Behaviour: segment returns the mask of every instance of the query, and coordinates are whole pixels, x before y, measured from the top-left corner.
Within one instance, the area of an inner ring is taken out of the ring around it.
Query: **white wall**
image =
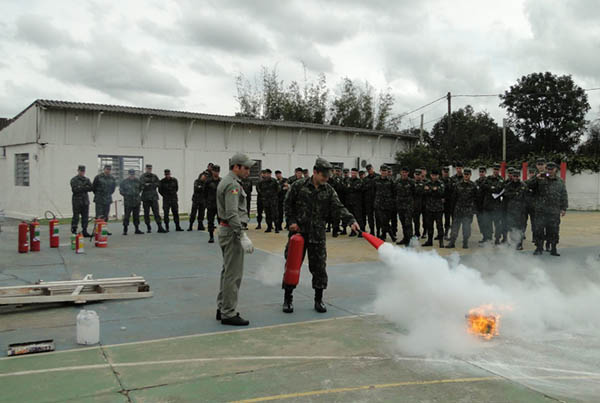
[[[574,175],[567,170],[566,183],[569,200],[569,208],[579,210],[600,210],[600,173],[594,173],[590,171],[585,171],[580,174]]]
[[[254,159],[261,160],[263,168],[279,169],[287,176],[291,176],[295,167],[300,166],[311,169],[317,156],[322,156],[333,162],[342,162],[346,168],[358,167],[358,159],[365,160],[376,166],[394,161],[395,152],[406,149],[409,145],[404,141],[396,141],[392,138],[331,132],[327,137],[326,132],[305,130],[299,135],[299,129],[279,127],[270,128],[235,124],[232,130],[230,124],[207,121],[195,121],[190,128],[190,120],[153,117],[148,125],[148,117],[129,114],[103,113],[99,119],[97,112],[46,109],[40,112],[40,143],[7,148],[7,159],[0,159],[0,185],[3,189],[0,204],[8,216],[21,217],[42,216],[45,210],[51,210],[63,217],[71,216],[71,193],[69,181],[76,173],[77,165],[87,165],[87,175],[92,181],[98,170],[97,155],[143,156],[144,164],[151,163],[155,174],[162,178],[164,169],[168,167],[179,182],[180,212],[189,212],[194,180],[209,162],[220,164],[222,177],[227,173],[228,160],[235,152],[244,152]],[[32,108],[0,134],[0,138],[5,140],[4,144],[20,143],[24,140],[36,141],[36,108]],[[31,185],[24,190],[14,186],[14,153],[30,152]],[[122,200],[117,190],[113,196],[113,200]],[[94,211],[93,202],[90,207],[91,216]],[[123,212],[120,204],[119,215]]]

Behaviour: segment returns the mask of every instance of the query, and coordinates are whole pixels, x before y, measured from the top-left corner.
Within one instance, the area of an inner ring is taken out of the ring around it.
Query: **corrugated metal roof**
[[[250,125],[293,128],[323,131],[332,131],[350,133],[357,133],[376,136],[397,137],[412,139],[417,139],[417,136],[395,132],[363,129],[330,125],[288,121],[277,121],[234,116],[220,115],[191,112],[147,108],[116,105],[74,102],[53,100],[43,100],[39,99],[32,103],[43,107],[53,109],[84,110],[89,111],[98,111],[130,114],[152,116],[157,116],[180,119],[194,119],[236,124],[234,123]]]

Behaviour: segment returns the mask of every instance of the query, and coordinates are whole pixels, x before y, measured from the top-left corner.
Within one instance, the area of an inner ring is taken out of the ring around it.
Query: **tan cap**
[[[242,165],[248,168],[250,168],[254,165],[254,161],[249,158],[248,156],[244,154],[239,153],[234,155],[231,159],[231,161],[230,165]]]

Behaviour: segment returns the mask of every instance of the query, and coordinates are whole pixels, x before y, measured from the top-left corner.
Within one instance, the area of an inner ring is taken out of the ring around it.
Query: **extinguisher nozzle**
[[[367,240],[375,249],[379,249],[379,248],[384,242],[383,240],[379,238],[374,236],[367,232],[362,232],[362,234],[363,238]]]

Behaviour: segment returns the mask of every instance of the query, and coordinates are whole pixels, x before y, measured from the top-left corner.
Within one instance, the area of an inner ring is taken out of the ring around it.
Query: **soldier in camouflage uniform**
[[[217,193],[217,188],[221,180],[220,173],[220,166],[214,164],[212,170],[212,175],[207,181],[205,187],[205,197],[207,209],[207,223],[209,235],[208,243],[214,243],[215,219],[217,215],[217,203],[216,199]]]
[[[534,229],[535,225],[535,216],[534,212],[535,208],[535,199],[533,190],[528,188],[528,192],[526,196],[526,205],[524,221],[523,225],[523,238],[525,239],[528,218],[531,223],[531,227],[532,241],[535,245]],[[528,175],[526,183],[527,185],[531,179],[535,178],[537,172],[535,166],[532,165],[528,169]]]
[[[312,275],[312,286],[315,291],[314,306],[316,311],[322,313],[328,311],[322,299],[323,295],[323,290],[327,288],[328,282],[326,267],[326,240],[325,225],[330,219],[330,214],[340,217],[344,224],[350,226],[353,231],[360,231],[359,226],[355,219],[340,201],[336,192],[327,182],[332,167],[330,163],[321,157],[316,159],[312,177],[296,181],[290,188],[285,200],[285,210],[286,220],[289,226],[290,236],[294,233],[300,233],[304,238],[304,253],[308,253],[309,269]],[[283,308],[283,312],[289,313],[293,312],[292,293],[295,287],[283,284],[283,289],[285,290]],[[284,252],[287,259],[289,241]]]
[[[395,206],[394,183],[389,175],[390,171],[388,165],[381,165],[380,170],[380,176],[375,181],[375,211],[377,219],[377,227],[378,231],[381,230],[380,238],[385,240],[387,235],[389,234],[393,242],[397,241],[391,232],[390,223]]]
[[[413,179],[409,178],[409,171],[407,167],[403,167],[401,170],[401,176],[394,184],[394,191],[396,206],[396,210],[399,217],[403,232],[403,238],[396,243],[399,245],[404,245],[409,246],[413,233],[413,209],[414,199],[415,183]]]
[[[96,218],[104,218],[108,223],[110,210],[112,202],[112,195],[116,188],[116,182],[114,178],[111,174],[112,166],[110,165],[105,165],[103,173],[97,175],[94,179],[92,186],[94,194],[94,201],[96,209]],[[108,236],[113,234],[107,231]]]
[[[285,196],[289,187],[287,178],[284,178],[280,170],[275,171],[277,181],[279,186],[278,197],[278,204],[276,228],[276,232],[282,231],[283,218],[284,214],[284,202]]]
[[[357,232],[351,230],[350,237],[356,236],[363,237],[361,232],[365,229],[363,220],[364,216],[362,211],[363,207],[362,205],[363,197],[363,182],[358,176],[358,168],[352,168],[351,172],[351,176],[348,181],[346,197],[348,209],[358,222],[361,230]]]
[[[76,235],[79,219],[81,215],[82,233],[83,237],[90,237],[90,235],[87,231],[89,216],[89,199],[88,192],[92,192],[93,188],[91,181],[85,175],[86,169],[84,165],[78,165],[78,174],[71,179],[70,184],[72,191],[72,206],[73,214],[71,224],[71,232]]]
[[[366,216],[365,224],[368,222],[370,232],[371,236],[376,234],[375,221],[375,209],[374,205],[375,197],[375,179],[377,179],[378,175],[374,170],[372,164],[367,164],[366,167],[367,171],[367,175],[365,176],[363,190],[364,188],[364,208]]]
[[[202,172],[194,182],[194,186],[192,200],[192,207],[189,220],[189,224],[188,231],[193,231],[193,225],[196,219],[196,216],[198,216],[198,231],[206,229],[203,224],[205,213],[205,202],[204,195],[205,191],[204,188],[208,177],[206,172]]]
[[[424,208],[423,201],[425,181],[423,179],[422,172],[419,168],[414,171],[415,188],[414,193],[413,215],[414,229],[414,234],[418,239],[421,235],[421,217]],[[423,233],[425,233],[425,228],[423,228]]]
[[[435,222],[438,235],[439,245],[440,249],[444,247],[443,240],[443,225],[442,218],[444,207],[444,200],[445,190],[443,182],[439,178],[439,170],[434,168],[431,172],[431,180],[427,182],[424,187],[425,203],[425,213],[427,217],[426,221],[428,228],[427,227],[428,241],[422,246],[433,246],[434,224]]]
[[[146,172],[139,178],[142,185],[142,192],[141,196],[144,212],[144,220],[147,227],[147,233],[151,233],[151,227],[149,214],[151,209],[158,227],[158,233],[165,233],[159,212],[158,201],[158,195],[157,190],[160,183],[159,179],[156,175],[152,173],[152,164],[146,164]]]
[[[301,167],[297,167],[296,169],[295,167],[294,175],[289,177],[288,179],[288,183],[290,187],[295,181],[303,178],[303,170]]]
[[[421,197],[421,211],[420,218],[422,218],[423,232],[421,236],[422,239],[426,238],[428,234],[428,228],[429,228],[427,220],[428,220],[428,216],[426,213],[426,207],[428,194],[423,191]],[[421,173],[420,175],[423,182],[423,186],[427,186],[430,181],[427,175],[427,169],[424,167],[419,168]]]
[[[452,201],[453,183],[452,179],[449,175],[450,167],[442,167],[442,177],[441,179],[444,184],[445,193],[444,198],[444,236],[448,241],[451,228],[452,214]]]
[[[550,246],[552,256],[559,256],[556,246],[559,241],[559,234],[560,218],[565,215],[568,207],[568,196],[565,184],[561,178],[557,177],[557,165],[551,162],[546,165],[547,173],[539,173],[533,180],[529,181],[528,185],[534,192],[536,198],[535,215],[535,227],[536,249],[534,254],[538,255],[543,252],[543,242],[546,241]]]
[[[243,189],[246,195],[245,202],[246,200],[246,207],[248,216],[250,216],[251,202],[251,200],[253,184],[252,180],[248,177],[246,177],[242,179],[241,178],[240,182]],[[246,227],[248,223],[243,223],[243,226]]]
[[[184,231],[180,226],[178,207],[178,198],[177,194],[178,190],[178,182],[176,178],[172,177],[169,168],[164,170],[165,177],[160,180],[159,188],[159,192],[163,198],[163,208],[165,228],[166,232],[169,232],[169,212],[171,211],[173,215],[173,220],[176,227],[176,231]]]
[[[280,188],[279,182],[271,176],[272,172],[270,169],[265,169],[263,179],[257,185],[257,190],[261,198],[262,206],[265,213],[265,219],[267,226],[266,233],[272,232],[274,226],[275,228],[275,232],[279,234],[279,230],[276,224],[278,220],[277,213],[278,215],[278,196]]]
[[[135,175],[135,169],[128,169],[128,178],[124,179],[119,186],[119,193],[123,196],[124,202],[123,235],[127,235],[129,222],[131,216],[133,213],[133,221],[135,230],[135,234],[144,234],[139,228],[140,220],[139,221],[141,199],[142,185],[139,179]]]
[[[340,201],[344,201],[345,191],[343,182],[342,171],[340,167],[332,169],[333,173],[330,177],[330,184],[336,192]],[[331,215],[330,220],[331,220],[332,234],[333,237],[337,237],[341,231],[340,226],[340,219],[334,215]]]
[[[500,175],[500,165],[496,164],[493,168],[493,174],[487,177],[481,187],[483,194],[483,208],[486,219],[488,220],[485,225],[486,232],[484,235],[484,239],[491,240],[493,233],[496,245],[500,244],[500,239],[504,234],[503,213],[502,200],[500,196],[493,196],[499,194],[504,188],[504,180]]]
[[[477,189],[476,209],[477,221],[479,229],[483,237],[479,242],[480,243],[486,242],[492,238],[487,238],[490,232],[487,226],[489,223],[489,219],[483,207],[484,195],[483,185],[487,178],[487,168],[483,166],[479,166],[479,178],[475,182]]]
[[[453,202],[454,210],[450,243],[445,248],[455,248],[455,243],[457,239],[460,228],[462,225],[463,244],[463,248],[468,248],[468,243],[471,233],[471,227],[474,211],[475,213],[475,202],[477,194],[477,189],[475,184],[470,180],[471,176],[471,170],[467,167],[462,174],[462,181],[456,183],[453,195]]]
[[[263,204],[263,199],[260,193],[261,189],[261,182],[264,181],[265,175],[266,170],[261,170],[259,176],[258,182],[256,184],[257,195],[256,212],[257,225],[256,229],[262,229],[262,222],[264,209]]]
[[[505,225],[511,240],[515,244],[517,250],[522,250],[523,232],[523,222],[526,218],[525,213],[528,193],[529,193],[528,185],[520,180],[520,172],[512,167],[509,171],[510,180],[505,184],[503,197],[503,202],[506,220]]]

